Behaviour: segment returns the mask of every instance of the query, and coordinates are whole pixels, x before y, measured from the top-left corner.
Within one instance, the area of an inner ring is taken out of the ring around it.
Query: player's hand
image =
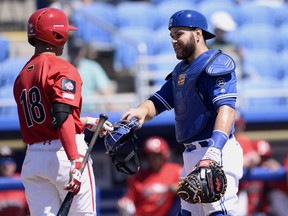
[[[220,149],[212,147],[208,147],[206,152],[202,159],[209,159],[215,161],[219,164],[222,164],[220,163],[221,161],[221,153]]]
[[[131,216],[135,215],[136,209],[134,204],[133,201],[126,197],[123,197],[119,199],[117,203],[118,210],[121,216]]]
[[[217,201],[221,199],[224,195],[226,191],[227,185],[227,179],[222,166],[219,166],[215,161],[208,159],[204,160],[200,160],[197,164],[187,176],[179,180],[177,194],[180,198],[189,203],[195,204],[196,203],[209,203]]]
[[[95,132],[96,131],[96,127],[99,122],[99,118],[89,117],[87,117],[87,121],[86,128],[91,131]],[[102,137],[106,135],[107,133],[108,132],[109,132],[113,131],[114,127],[113,129],[113,124],[106,120],[104,123],[102,128],[101,128],[99,136]]]
[[[80,171],[81,167],[81,161],[80,159],[76,159],[76,160],[71,161],[70,174],[70,181],[68,183],[64,185],[64,190],[66,190],[70,192],[72,192],[76,195],[80,190],[81,184],[81,175],[82,175]]]
[[[128,109],[130,110],[123,114],[124,115],[120,118],[121,122],[123,120],[127,120],[129,121],[134,118],[138,120],[136,121],[140,124],[139,125],[138,129],[140,129],[144,123],[146,117],[148,113],[148,110],[144,108],[140,107],[136,108],[134,108]]]

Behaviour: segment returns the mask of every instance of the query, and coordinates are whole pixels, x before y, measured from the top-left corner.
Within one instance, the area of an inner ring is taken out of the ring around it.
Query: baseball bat
[[[99,117],[99,121],[96,127],[96,129],[93,135],[89,145],[86,153],[83,160],[81,165],[80,172],[82,173],[84,169],[89,158],[89,156],[98,137],[101,129],[103,126],[103,125],[108,118],[108,116],[104,114],[100,114]],[[74,193],[72,192],[68,192],[64,200],[61,205],[59,210],[57,214],[57,216],[67,216],[69,212],[74,196]]]

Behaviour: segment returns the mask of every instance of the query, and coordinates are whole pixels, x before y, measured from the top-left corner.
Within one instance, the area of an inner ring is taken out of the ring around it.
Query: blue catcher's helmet
[[[107,152],[110,156],[118,171],[120,171],[131,175],[136,173],[139,169],[139,158],[138,158],[136,142],[137,138],[135,131],[138,127],[139,123],[134,120],[129,121],[127,120],[114,123],[114,130],[106,135],[104,141]]]
[[[211,39],[215,37],[216,36],[212,33],[208,31],[208,25],[205,16],[198,12],[193,10],[180,10],[172,15],[169,21],[169,25],[168,28],[169,30],[174,27],[181,27],[198,28],[202,29],[203,33],[205,39]]]

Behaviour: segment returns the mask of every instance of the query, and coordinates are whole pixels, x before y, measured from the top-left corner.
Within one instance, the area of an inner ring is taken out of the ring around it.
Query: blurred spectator
[[[280,182],[274,182],[274,185],[272,186],[273,190],[271,191],[269,195],[269,199],[271,207],[271,211],[277,216],[285,216],[287,215],[288,195],[288,153],[285,159],[283,164],[285,169],[286,175],[286,179],[283,181],[279,183]]]
[[[248,216],[253,216],[251,215],[258,214],[267,215],[267,214],[269,210],[269,204],[267,199],[267,195],[268,191],[267,185],[264,181],[260,180],[249,180],[246,185],[248,187],[246,187],[248,194],[249,207],[248,208]],[[270,142],[269,144],[266,140],[262,140],[258,139],[260,140],[255,140],[253,143],[255,149],[258,153],[259,154],[261,159],[259,164],[258,167],[262,167],[260,166],[266,167],[270,169],[276,170],[279,166],[274,159],[271,158],[271,149]]]
[[[258,205],[254,207],[256,209],[252,212],[259,212],[265,215],[282,216],[287,215],[288,195],[288,184],[287,179],[280,181],[265,181],[261,183],[262,187],[262,193],[258,195],[258,200]],[[272,153],[271,144],[264,140],[256,140],[254,143],[256,149],[261,157],[261,161],[260,166],[266,169],[275,173],[282,168],[284,164],[286,171],[286,175],[288,168],[288,164],[285,165],[288,161],[287,161],[282,164],[272,157]]]
[[[248,169],[255,166],[259,164],[261,159],[259,154],[258,153],[255,149],[253,145],[253,140],[249,138],[249,137],[245,135],[246,126],[246,122],[239,111],[236,112],[235,121],[235,130],[234,134],[236,139],[240,144],[243,150],[244,159],[244,163],[243,165],[245,169]]]
[[[25,216],[29,215],[29,210],[25,195],[24,189],[22,190],[17,189],[13,190],[0,190],[0,215],[3,216]],[[11,149],[6,146],[4,146],[0,148],[0,178],[6,178],[8,182],[10,178],[19,178],[20,180],[20,174],[16,172],[17,165],[13,157],[13,153]]]
[[[127,179],[127,193],[122,198],[118,200],[118,205],[120,216],[147,216],[149,215],[168,216],[173,210],[174,216],[179,209],[176,208],[174,213],[173,207],[177,206],[177,200],[179,204],[180,209],[180,203],[176,194],[178,182],[181,174],[182,168],[179,163],[173,163],[168,161],[170,156],[170,150],[167,142],[163,138],[155,136],[157,137],[151,137],[146,140],[144,144],[144,156],[146,164],[143,166],[137,174]]]
[[[276,170],[281,166],[279,162],[273,158],[272,157],[272,152],[271,145],[268,141],[260,139],[258,140],[254,140],[253,143],[255,150],[257,151],[261,158],[261,162],[260,164],[261,166],[269,168],[273,170]]]
[[[112,94],[116,92],[117,88],[117,83],[109,78],[106,72],[102,66],[96,61],[97,57],[97,51],[91,46],[85,45],[83,46],[79,45],[75,42],[70,41],[68,44],[68,49],[69,61],[76,67],[80,74],[83,82],[82,93],[83,99],[82,112],[93,112],[98,109],[104,109],[110,111],[114,109],[113,104],[109,104],[103,103],[103,107],[95,107],[95,96],[100,95],[107,96]],[[101,102],[105,102],[105,97],[101,97]]]
[[[286,211],[287,207],[288,191],[286,175],[287,175],[282,165],[277,160],[272,157],[271,144],[265,140],[259,139],[254,141],[253,140],[253,145],[256,151],[257,151],[261,158],[259,165],[249,169],[244,172],[242,183],[245,187],[243,188],[247,191],[248,199],[248,203],[249,203],[247,216],[253,216],[257,215],[266,216],[270,215],[277,216],[287,215]]]
[[[234,134],[236,139],[239,143],[241,146],[243,150],[243,168],[247,170],[256,166],[259,164],[261,159],[260,156],[253,146],[253,142],[250,138],[245,135],[246,125],[245,119],[244,119],[239,111],[236,112],[235,121],[235,130]],[[248,195],[249,181],[245,181],[241,180],[239,184],[239,190],[238,194],[239,200],[238,199],[239,212],[239,216],[248,216],[248,208],[249,210],[248,203],[249,203],[248,199]]]
[[[233,37],[232,33],[236,31],[238,26],[237,25],[232,16],[228,13],[224,11],[216,11],[211,15],[210,20],[211,23],[213,27],[214,33],[216,36],[213,40],[208,46],[211,49],[218,49],[232,57],[236,64],[236,71],[238,75],[239,78],[243,78],[246,76],[242,70],[242,51],[236,44],[232,42],[228,36],[231,34],[231,37]]]

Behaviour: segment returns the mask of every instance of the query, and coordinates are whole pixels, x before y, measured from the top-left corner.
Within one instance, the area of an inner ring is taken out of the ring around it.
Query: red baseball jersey
[[[82,87],[82,79],[75,67],[66,61],[53,55],[42,53],[31,58],[24,67],[16,79],[14,85],[14,97],[17,104],[18,114],[19,119],[24,143],[29,144],[56,139],[60,139],[57,132],[58,131],[52,128],[52,123],[51,110],[53,102],[58,102],[68,104],[73,107],[73,116],[77,133],[83,133],[84,128],[80,120],[80,116],[82,101],[81,91]]]
[[[145,216],[149,215],[166,216],[173,205],[176,195],[170,192],[161,193],[161,186],[167,186],[173,184],[178,183],[181,174],[182,168],[179,164],[169,163],[165,163],[162,168],[159,172],[155,173],[145,170],[128,180],[128,186],[127,197],[133,201],[135,205],[136,209],[136,216]]]

